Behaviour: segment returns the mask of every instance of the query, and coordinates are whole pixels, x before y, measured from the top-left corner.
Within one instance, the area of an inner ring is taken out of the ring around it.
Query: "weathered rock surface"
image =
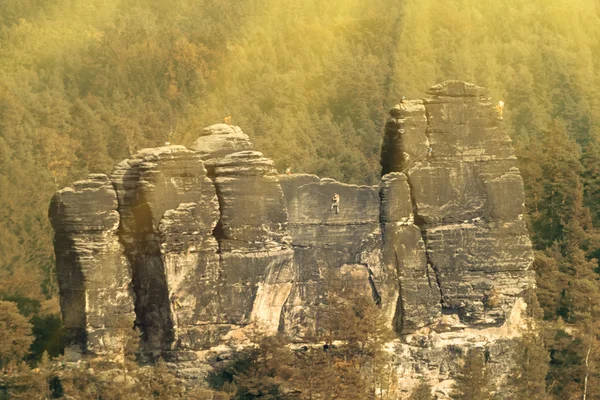
[[[124,322],[142,328],[144,350],[163,353],[186,380],[208,374],[202,352],[219,352],[226,341],[244,338],[245,327],[255,322],[270,332],[285,332],[302,343],[319,329],[319,310],[332,280],[349,282],[372,296],[399,337],[389,344],[403,388],[415,386],[423,376],[432,383],[441,398],[448,398],[456,371],[469,348],[485,350],[494,366],[494,378],[501,382],[509,369],[512,346],[524,323],[523,292],[534,284],[530,273],[532,250],[523,219],[523,186],[510,141],[484,89],[464,82],[447,81],[430,89],[428,98],[404,101],[391,110],[382,147],[382,180],[379,186],[349,185],[313,175],[278,175],[273,162],[255,150],[239,128],[220,123],[206,128],[190,150],[178,145],[143,150],[117,165],[110,178],[98,174],[56,193],[49,212],[56,232],[55,242],[63,315],[72,342],[82,351],[116,353]],[[340,195],[339,213],[331,207],[334,192]]]
[[[221,271],[225,293],[223,297],[232,305],[227,308],[233,317],[227,322],[240,326],[246,325],[254,319],[259,320],[266,329],[276,332],[279,327],[281,309],[291,290],[293,275],[293,252],[287,244],[287,214],[282,190],[279,184],[273,161],[254,151],[243,151],[230,154],[221,158],[210,158],[205,162],[213,178],[220,204],[220,221],[215,233],[220,243]]]
[[[400,333],[409,333],[431,324],[441,316],[441,296],[435,272],[427,261],[425,246],[420,229],[414,223],[414,218],[410,196],[410,188],[405,174],[395,172],[382,177],[381,194],[381,220],[383,228],[383,260],[384,268],[389,271],[389,275],[394,276],[395,285],[391,285],[390,294],[395,293],[397,298],[396,306],[393,310],[393,328]]]
[[[120,219],[117,210],[117,196],[107,176],[102,174],[93,174],[86,180],[75,182],[75,184],[56,193],[51,202],[49,214],[55,233],[55,250],[63,321],[67,334],[67,345],[77,352],[85,351],[100,354],[120,353],[121,340],[125,330],[131,330],[134,318],[134,297],[131,288],[131,269],[117,234]]]
[[[380,297],[377,287],[387,277],[380,267],[381,249],[381,232],[379,224],[379,189],[375,186],[360,186],[343,184],[330,179],[319,179],[316,175],[279,175],[287,205],[292,245],[294,249],[295,283],[283,310],[281,330],[289,333],[299,340],[314,334],[318,324],[318,309],[324,298],[330,280],[343,278],[365,283],[361,287],[374,293],[376,297]],[[333,193],[340,194],[339,214],[331,208]],[[384,298],[386,305],[390,300]]]
[[[451,399],[457,372],[464,364],[464,360],[468,352],[472,350],[484,353],[487,361],[486,365],[491,385],[496,391],[494,398],[514,400],[515,396],[506,380],[514,368],[514,356],[519,342],[517,341],[526,327],[527,318],[524,314],[526,306],[523,299],[518,299],[515,303],[509,317],[502,326],[479,329],[472,329],[461,323],[456,315],[444,315],[437,322],[438,326],[445,325],[449,330],[445,332],[438,332],[426,327],[404,336],[388,345],[389,351],[393,353],[394,361],[399,378],[398,386],[403,390],[401,398],[408,398],[412,390],[424,379],[431,384],[438,399]]]
[[[231,154],[221,158],[207,160],[206,164],[212,176],[219,197],[220,211],[220,222],[219,231],[221,248],[223,252],[237,250],[263,250],[269,247],[280,248],[286,234],[287,213],[282,190],[279,184],[273,161],[263,157],[262,153],[253,151],[244,151]]]
[[[427,251],[427,259],[434,271],[441,291],[443,312],[458,314],[462,322],[472,326],[498,325],[503,323],[520,293],[532,284],[528,270],[533,260],[531,245],[522,216],[524,209],[524,191],[510,139],[502,128],[497,113],[483,88],[457,81],[447,81],[432,88],[429,92],[434,97],[401,103],[391,111],[392,117],[386,127],[386,142],[400,143],[392,153],[383,154],[382,167],[402,171],[407,175],[411,188],[416,223],[421,228]],[[424,118],[427,122],[425,130],[422,125]],[[386,157],[395,160],[385,162]]]
[[[405,100],[400,104],[395,106],[390,112],[391,117],[386,126],[386,133],[383,140],[382,147],[381,163],[382,167],[382,176],[392,172],[399,172],[408,166],[414,160],[422,159],[426,156],[429,145],[429,139],[426,133],[428,122],[426,115],[425,108],[422,100]]]
[[[222,157],[229,154],[241,151],[252,150],[253,147],[247,135],[245,135],[239,127],[225,124],[215,124],[203,129],[199,137],[189,148],[202,156],[211,158]]]
[[[155,149],[145,149],[117,166],[111,177],[116,189],[119,201],[119,212],[122,217],[120,236],[133,271],[133,285],[136,295],[137,325],[141,327],[147,348],[154,350],[171,349],[176,342],[180,346],[195,348],[197,340],[194,328],[202,321],[201,317],[206,311],[197,304],[202,302],[203,291],[201,285],[202,280],[212,280],[217,273],[219,262],[217,242],[211,234],[218,220],[218,205],[215,190],[198,155],[180,146],[168,146]],[[181,337],[188,338],[184,344]]]

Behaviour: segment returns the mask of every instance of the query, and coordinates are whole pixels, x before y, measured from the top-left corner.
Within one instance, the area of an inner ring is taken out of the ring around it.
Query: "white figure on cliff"
[[[339,214],[339,206],[340,198],[339,194],[335,193],[334,194],[332,199],[332,203],[330,209],[332,212],[335,207],[336,214]]]
[[[496,107],[497,111],[498,109],[500,119],[503,119],[503,111],[504,103],[501,99]]]
[[[171,296],[171,300],[172,306],[174,313],[173,318],[174,316],[174,322],[176,326],[179,325],[178,317],[177,314],[177,310],[183,307],[179,300],[179,296],[177,294],[173,293]]]

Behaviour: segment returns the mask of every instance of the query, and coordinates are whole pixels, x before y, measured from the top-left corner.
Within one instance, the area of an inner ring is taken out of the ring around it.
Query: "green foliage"
[[[0,301],[0,370],[4,371],[7,367],[11,369],[25,357],[29,351],[29,346],[33,343],[33,338],[31,332],[31,326],[27,319],[19,313],[18,309],[15,303],[4,301]]]
[[[546,378],[548,371],[549,356],[540,337],[534,331],[530,331],[521,338],[516,348],[517,353],[515,359],[516,363],[509,378],[509,386],[513,391],[515,397],[518,398],[536,400],[544,400],[548,398],[546,391]]]
[[[30,348],[32,358],[39,360],[42,355],[46,352],[49,356],[56,357],[63,351],[64,347],[63,326],[61,318],[56,314],[51,314],[49,315],[36,315],[31,318],[32,328],[32,332],[35,339]]]
[[[430,385],[425,381],[421,381],[421,382],[417,388],[412,392],[410,398],[409,396],[409,400],[434,400],[434,398],[432,394],[432,389]]]
[[[256,331],[250,338],[255,345],[243,350],[222,372],[219,380],[214,380],[218,388],[235,392],[235,399],[302,399],[341,398],[350,400],[379,399],[394,399],[398,397],[397,379],[389,358],[383,348],[385,341],[391,334],[385,323],[381,311],[370,296],[349,285],[340,285],[330,289],[320,318],[324,328],[313,341],[302,346],[292,344],[284,335],[264,336]]]
[[[282,336],[266,336],[258,339],[256,346],[250,349],[236,365],[236,369],[231,371],[234,378],[233,382],[237,388],[237,399],[250,399],[257,398],[272,399],[287,398],[283,392],[283,386],[292,379],[294,372],[294,357],[287,347],[287,341]]]
[[[527,219],[536,249],[537,292],[547,325],[545,336],[551,359],[548,383],[556,397],[583,392],[587,375],[590,396],[599,383],[594,367],[600,362],[597,346],[600,240],[597,230],[600,222],[600,44],[599,12],[596,0],[513,1],[506,5],[488,0],[445,1],[441,0],[368,1],[254,0],[236,3],[218,0],[141,1],[91,0],[17,0],[0,2],[0,238],[0,298],[26,298],[41,305],[30,315],[36,335],[32,357],[38,360],[44,350],[56,355],[59,329],[51,227],[45,214],[52,192],[92,172],[109,172],[114,164],[140,148],[159,145],[168,139],[176,144],[191,144],[201,128],[229,116],[248,133],[258,149],[275,160],[276,166],[357,183],[376,183],[379,171],[379,151],[386,112],[401,96],[420,97],[429,86],[446,78],[467,80],[490,88],[492,98],[505,100],[504,123],[515,143],[526,190]],[[355,340],[355,347],[343,350],[373,356],[368,346],[363,348],[360,329],[351,328],[345,340]],[[581,345],[568,344],[563,333]],[[486,306],[493,307],[492,295]]]
[[[64,361],[60,359],[50,360],[46,353],[36,368],[31,368],[22,363],[11,375],[0,376],[0,399],[46,400],[53,398],[98,399],[116,400],[125,398],[135,400],[150,399],[231,400],[231,395],[225,392],[198,387],[186,387],[173,371],[168,369],[165,362],[160,360],[153,366],[140,367],[136,365],[132,365],[126,376],[122,375],[122,365],[94,360],[76,364],[66,365]]]
[[[456,383],[452,398],[458,400],[469,400],[476,399],[485,400],[492,399],[492,388],[490,384],[488,367],[487,367],[484,353],[477,349],[471,349],[466,355],[463,366],[456,379]]]
[[[553,122],[541,138],[532,137],[531,145],[522,160],[530,222],[534,232],[534,242],[539,249],[534,266],[537,274],[538,287],[537,294],[546,322],[542,324],[550,359],[547,381],[550,393],[557,398],[574,395],[582,397],[585,390],[589,396],[596,387],[598,378],[594,368],[600,359],[594,350],[599,334],[597,320],[599,311],[596,305],[600,300],[600,283],[597,266],[596,254],[600,244],[594,215],[589,208],[593,186],[598,183],[586,173],[583,161],[593,166],[592,152],[584,156],[577,144],[571,139],[565,125]],[[587,146],[594,146],[595,138]]]

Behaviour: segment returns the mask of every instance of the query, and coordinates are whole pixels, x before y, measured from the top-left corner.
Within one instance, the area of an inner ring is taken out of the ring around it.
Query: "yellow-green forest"
[[[46,213],[53,192],[93,172],[109,173],[114,164],[140,149],[165,143],[191,145],[202,128],[230,116],[276,166],[354,183],[378,182],[380,149],[387,112],[402,97],[421,98],[427,88],[445,79],[460,79],[488,87],[494,100],[505,100],[504,122],[516,148],[526,188],[527,221],[536,251],[537,295],[540,306],[537,341],[545,350],[523,358],[520,398],[581,398],[587,376],[588,398],[600,397],[600,177],[600,3],[596,0],[370,0],[7,0],[0,2],[0,299],[14,303],[32,324],[35,338],[28,360],[39,359],[44,350],[55,356],[60,346],[60,322],[51,229]],[[543,383],[534,390],[526,387],[535,379]]]

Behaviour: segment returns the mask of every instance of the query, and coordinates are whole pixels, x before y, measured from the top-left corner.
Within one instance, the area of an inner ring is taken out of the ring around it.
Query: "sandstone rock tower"
[[[448,81],[430,88],[431,97],[421,100],[406,101],[391,110],[392,117],[387,125],[382,156],[383,174],[394,171],[405,173],[410,185],[415,224],[419,226],[426,246],[427,260],[434,272],[440,291],[443,313],[455,313],[463,323],[472,326],[491,326],[503,323],[521,292],[530,285],[528,269],[532,262],[531,244],[523,218],[524,208],[524,191],[510,139],[502,127],[497,113],[483,88],[457,81]],[[492,311],[485,303],[491,295],[495,296],[494,302],[499,304]]]
[[[518,334],[524,291],[533,284],[529,270],[533,256],[523,217],[523,186],[510,141],[484,89],[464,82],[448,81],[430,88],[427,98],[402,102],[391,110],[382,150],[382,182],[377,186],[355,186],[306,174],[278,175],[273,162],[255,150],[239,128],[219,123],[205,129],[192,147],[170,146],[143,150],[117,165],[110,176],[96,174],[56,193],[49,211],[56,232],[55,245],[63,315],[72,351],[106,356],[119,352],[120,341],[135,324],[143,333],[143,350],[180,360],[201,362],[201,351],[213,348],[256,320],[269,332],[285,332],[301,342],[319,326],[315,307],[322,300],[325,281],[332,276],[349,277],[360,283],[381,306],[397,336],[394,347],[400,379],[408,388],[421,376],[429,380],[442,395],[447,392],[460,357],[453,348],[485,347],[491,357],[504,358],[503,344]],[[332,193],[339,193],[343,201],[339,214],[329,210]]]

